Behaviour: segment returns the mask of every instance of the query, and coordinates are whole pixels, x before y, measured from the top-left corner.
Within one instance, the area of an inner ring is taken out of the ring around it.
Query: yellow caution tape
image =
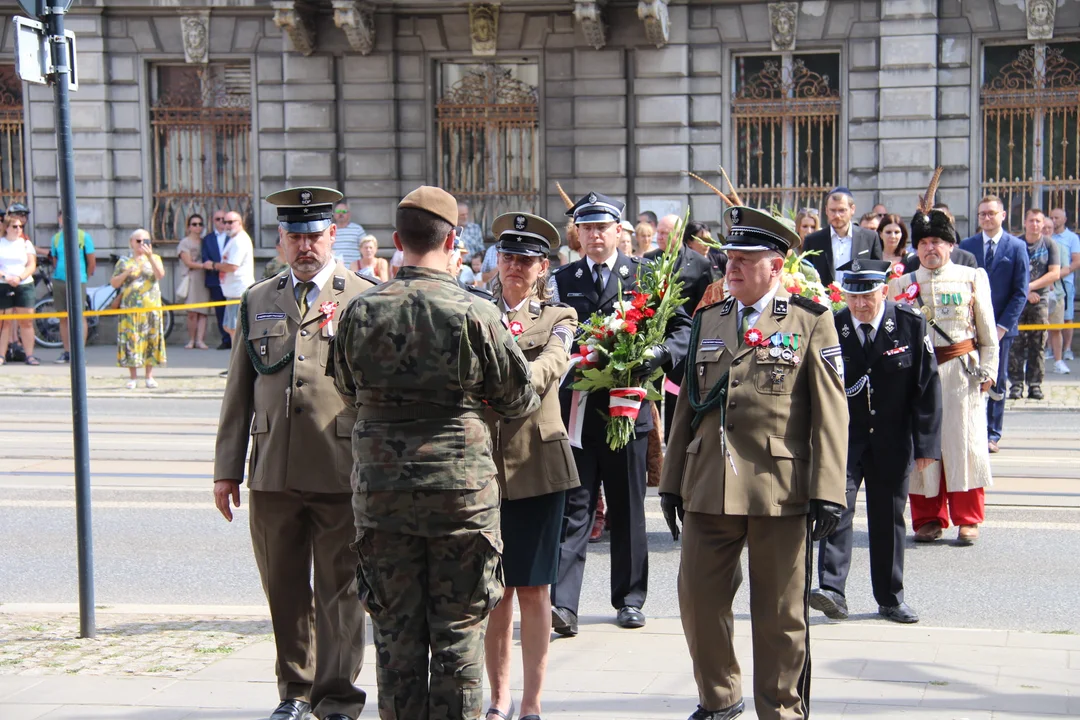
[[[84,311],[83,316],[109,316],[146,313],[168,310],[172,311],[214,307],[239,304],[241,300],[214,301],[198,303],[179,304],[154,307],[127,308]],[[0,314],[0,321],[24,320],[33,319],[68,318],[68,312],[51,312],[53,313],[15,314]]]
[[[1058,323],[1056,324],[1041,324],[1021,325],[1017,326],[1019,331],[1061,330],[1066,329],[1080,329],[1080,323]]]

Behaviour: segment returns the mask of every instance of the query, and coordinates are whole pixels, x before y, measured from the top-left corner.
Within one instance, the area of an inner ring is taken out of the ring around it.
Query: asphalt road
[[[230,525],[213,508],[210,491],[214,439],[219,403],[212,401],[158,398],[90,400],[93,519],[97,603],[240,606],[264,603],[252,556],[244,508]],[[1080,633],[1080,568],[1076,560],[1080,539],[1080,413],[1039,413],[1008,414],[1002,453],[994,457],[996,487],[988,492],[988,518],[978,545],[966,549],[952,545],[955,530],[948,531],[947,541],[930,547],[909,545],[906,574],[907,599],[932,626],[999,628]],[[77,599],[76,542],[69,401],[49,398],[9,398],[0,425],[0,603],[74,603]],[[650,558],[650,595],[644,611],[651,616],[677,616],[676,578],[680,552],[664,526],[656,496],[647,499]],[[864,509],[860,506],[856,521],[855,554],[847,593],[853,617],[873,622],[875,607],[869,587]],[[613,615],[608,598],[609,546],[605,541],[591,546],[581,609],[583,615]],[[748,612],[748,589],[742,589],[735,611],[744,618]]]

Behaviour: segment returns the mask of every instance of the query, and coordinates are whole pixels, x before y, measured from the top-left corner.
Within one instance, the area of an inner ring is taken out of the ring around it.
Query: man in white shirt
[[[817,271],[823,284],[827,286],[832,282],[841,283],[844,272],[837,270],[853,260],[882,259],[882,242],[877,232],[860,227],[854,222],[856,206],[850,191],[845,187],[838,187],[829,194],[826,203],[826,210],[829,226],[805,236],[804,245],[805,251],[817,251],[808,258]]]
[[[346,267],[351,269],[353,264],[360,258],[359,241],[366,233],[365,229],[358,223],[351,221],[351,213],[348,203],[343,200],[334,205],[334,223],[336,227],[336,239],[333,247],[336,258],[342,262]]]
[[[239,213],[230,212],[225,215],[226,233],[228,237],[223,250],[221,262],[215,263],[212,268],[220,273],[222,294],[226,300],[239,300],[247,288],[254,284],[254,257],[252,240],[243,227],[243,220]],[[231,338],[235,335],[238,312],[238,304],[227,305],[222,325]]]
[[[1060,254],[1060,279],[1059,288],[1062,294],[1058,304],[1062,309],[1061,322],[1072,323],[1074,318],[1075,286],[1074,274],[1080,267],[1080,237],[1066,227],[1067,215],[1063,208],[1058,207],[1051,210],[1050,215],[1054,225],[1053,240],[1058,243]],[[1055,373],[1067,373],[1071,371],[1065,361],[1074,359],[1071,348],[1073,337],[1073,328],[1050,332],[1050,343],[1054,349]]]

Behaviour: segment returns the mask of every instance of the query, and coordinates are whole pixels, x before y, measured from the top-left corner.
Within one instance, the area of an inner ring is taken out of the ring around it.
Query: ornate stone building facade
[[[101,247],[124,247],[132,228],[149,225],[158,238],[174,240],[186,214],[226,206],[244,212],[265,255],[274,244],[274,215],[259,197],[288,184],[340,186],[352,201],[354,216],[388,245],[396,200],[420,183],[437,183],[474,202],[474,215],[487,220],[503,208],[532,208],[556,220],[564,211],[554,185],[558,182],[572,195],[593,189],[626,199],[630,208],[661,211],[691,204],[693,217],[715,223],[719,199],[684,173],[690,170],[716,182],[722,164],[746,200],[789,207],[818,206],[826,188],[847,184],[864,211],[878,201],[907,216],[934,166],[946,166],[941,197],[953,208],[963,229],[974,225],[972,207],[985,191],[1004,195],[1014,216],[1030,205],[1064,204],[1075,219],[1080,185],[1080,0],[807,0],[775,3],[728,0],[507,0],[479,3],[439,0],[80,0],[67,19],[78,38],[81,89],[72,96],[79,215]],[[54,231],[58,200],[51,88],[19,84],[8,66],[0,71],[0,197],[28,201],[39,245]],[[3,53],[12,58],[10,17],[4,17]],[[3,1],[8,16],[18,11],[15,1]]]

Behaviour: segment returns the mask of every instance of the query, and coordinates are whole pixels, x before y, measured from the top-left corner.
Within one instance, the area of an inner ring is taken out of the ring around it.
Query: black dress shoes
[[[269,720],[305,720],[311,711],[310,704],[301,700],[294,699],[281,702],[275,711],[270,715]]]
[[[322,720],[355,720],[342,713],[333,713],[324,716]]]
[[[699,705],[697,710],[692,714],[688,720],[732,720],[743,714],[745,707],[744,701],[740,701],[727,708],[714,711],[710,711],[703,708]]]
[[[219,350],[231,350],[231,343],[222,341],[216,349]]]
[[[578,635],[578,621],[575,613],[566,608],[556,607],[552,607],[552,627],[553,631],[561,636],[568,637],[572,637]]]
[[[916,612],[904,602],[892,607],[879,606],[878,611],[879,615],[888,620],[899,623],[907,624],[911,624],[919,622],[919,618]]]
[[[849,615],[846,600],[843,595],[830,590],[817,588],[811,590],[809,603],[811,607],[822,612],[830,619],[839,620],[847,619]]]
[[[643,612],[638,608],[631,606],[625,606],[619,610],[616,621],[619,627],[626,629],[634,629],[643,627],[646,623],[646,618]]]

